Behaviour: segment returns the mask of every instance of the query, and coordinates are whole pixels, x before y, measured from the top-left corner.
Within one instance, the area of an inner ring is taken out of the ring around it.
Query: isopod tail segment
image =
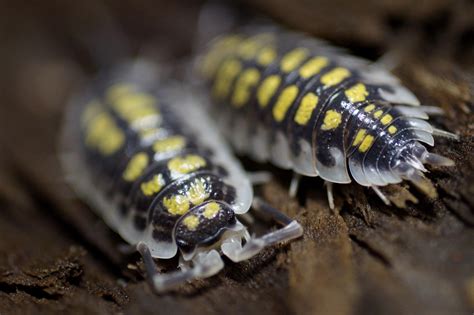
[[[427,164],[437,167],[452,167],[455,163],[450,159],[438,154],[429,152],[424,145],[417,141],[414,141],[403,147],[392,161],[389,167],[391,173],[397,178],[409,181],[419,190],[430,198],[437,198],[437,192],[432,182],[423,175],[428,171],[424,165]],[[433,136],[442,137],[455,141],[459,141],[459,136],[453,133],[440,129],[429,126],[429,134]],[[366,185],[371,188],[382,201],[387,205],[391,204],[390,199],[384,194],[379,185],[371,184]],[[334,210],[333,182],[325,180],[325,184],[327,192],[328,202],[330,209]],[[290,197],[294,197],[297,193],[297,189],[301,176],[295,173],[289,188]],[[418,124],[417,127],[426,128],[427,124],[420,125],[424,122],[420,120],[412,120],[412,123]],[[421,106],[424,112],[428,106]],[[397,180],[392,183],[400,182]]]
[[[237,220],[237,225],[243,228],[238,230],[238,233],[226,233],[222,236],[220,244],[213,244],[212,248],[204,248],[196,250],[194,257],[188,261],[180,260],[180,270],[171,273],[161,274],[158,272],[150,251],[147,245],[143,242],[138,243],[136,247],[143,259],[150,284],[159,293],[167,291],[188,281],[199,278],[207,278],[216,274],[224,267],[224,263],[221,257],[221,253],[234,262],[238,262],[249,259],[261,252],[264,248],[301,237],[303,233],[303,228],[297,221],[290,218],[258,197],[255,197],[252,204],[254,210],[271,219],[283,227],[258,237],[256,236],[250,236],[246,228]]]

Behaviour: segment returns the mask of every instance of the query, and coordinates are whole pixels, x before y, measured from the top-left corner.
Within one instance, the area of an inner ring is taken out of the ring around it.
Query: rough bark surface
[[[410,1],[355,1],[343,0],[321,1],[244,1],[243,8],[265,13],[290,26],[309,32],[345,47],[359,55],[374,59],[388,51],[397,57],[395,72],[423,103],[442,107],[447,115],[433,119],[433,124],[461,135],[461,141],[438,140],[433,150],[456,160],[455,168],[430,169],[429,175],[438,189],[439,198],[431,201],[407,185],[391,188],[387,192],[415,197],[419,203],[408,202],[406,209],[383,205],[373,192],[354,185],[338,186],[336,190],[336,211],[329,211],[322,180],[304,178],[298,200],[288,199],[287,189],[291,173],[243,160],[249,169],[268,169],[277,176],[257,191],[264,198],[301,222],[305,229],[304,237],[288,245],[269,248],[253,259],[239,264],[228,263],[219,276],[185,285],[173,293],[160,296],[153,294],[143,280],[139,256],[120,254],[116,247],[124,243],[105,224],[74,196],[65,183],[59,166],[57,144],[61,119],[67,99],[94,68],[94,64],[84,45],[84,39],[93,38],[103,21],[111,18],[124,30],[134,49],[145,47],[149,55],[158,50],[163,58],[184,56],[189,52],[200,6],[199,2],[131,1],[116,2],[104,0],[75,3],[48,1],[29,5],[11,1],[0,3],[0,101],[0,314],[99,314],[116,313],[139,314],[223,314],[471,314],[474,310],[474,158],[473,73],[474,67],[474,6],[472,2],[443,0],[419,2],[416,6]],[[113,59],[119,42],[108,38],[98,42]],[[158,265],[163,270],[173,270],[175,262]]]

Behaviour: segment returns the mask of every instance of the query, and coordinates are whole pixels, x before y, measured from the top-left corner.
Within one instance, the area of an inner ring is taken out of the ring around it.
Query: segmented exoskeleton
[[[420,106],[416,97],[400,84],[398,80],[387,71],[371,65],[366,61],[348,55],[322,42],[304,35],[264,26],[250,28],[216,38],[198,60],[199,73],[209,83],[217,119],[224,132],[238,152],[249,155],[259,161],[270,161],[278,166],[306,176],[319,176],[330,183],[350,183],[352,178],[361,185],[373,187],[384,200],[388,201],[376,187],[409,180],[430,196],[436,195],[433,186],[422,174],[426,170],[423,164],[452,165],[452,160],[428,152],[423,144],[434,145],[433,134],[449,134],[433,127],[426,121],[430,107]]]
[[[68,110],[63,139],[64,165],[73,186],[82,197],[86,199],[108,224],[129,243],[135,245],[143,256],[147,270],[156,289],[162,290],[192,278],[212,276],[223,267],[220,252],[235,261],[247,259],[260,251],[265,246],[300,236],[302,231],[298,223],[283,216],[278,216],[284,228],[257,238],[251,238],[246,228],[236,216],[248,212],[253,199],[252,187],[239,163],[230,153],[197,103],[197,98],[192,98],[182,87],[156,90],[157,81],[153,64],[142,61],[124,65],[115,71],[101,77],[75,99]],[[173,257],[180,252],[182,271],[163,275],[157,274],[151,257],[164,259]],[[253,205],[270,214],[277,212],[257,200]]]

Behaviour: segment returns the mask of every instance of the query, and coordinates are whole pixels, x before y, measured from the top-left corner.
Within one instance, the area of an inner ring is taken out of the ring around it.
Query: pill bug
[[[142,254],[150,280],[157,291],[166,290],[189,279],[211,276],[223,268],[222,253],[234,261],[239,261],[250,258],[266,246],[300,236],[302,232],[300,225],[254,197],[252,187],[239,163],[231,154],[204,113],[200,110],[195,96],[186,94],[182,86],[156,90],[157,80],[153,63],[142,60],[125,64],[101,76],[73,100],[67,110],[62,141],[62,159],[64,168],[73,188],[102,216],[106,223]],[[250,237],[247,228],[238,217],[248,211],[253,201],[253,207],[273,217],[285,227],[259,237]],[[179,252],[181,270],[165,274],[158,274],[152,258],[168,259],[173,257]]]
[[[457,138],[452,134],[435,128],[426,121],[429,113],[438,113],[439,109],[428,106],[421,106],[417,98],[387,71],[362,59],[351,56],[321,41],[305,35],[280,29],[272,25],[246,27],[238,31],[219,36],[211,42],[197,60],[198,75],[207,85],[214,111],[222,131],[239,153],[248,155],[259,161],[268,161],[281,168],[293,170],[295,174],[322,178],[327,182],[329,203],[333,208],[332,183],[346,184],[354,180],[361,185],[371,187],[388,205],[389,201],[377,187],[408,180],[430,197],[436,196],[436,191],[432,184],[422,173],[426,171],[424,164],[450,166],[454,163],[448,158],[428,152],[423,143],[432,146],[434,142],[433,135],[438,135]]]

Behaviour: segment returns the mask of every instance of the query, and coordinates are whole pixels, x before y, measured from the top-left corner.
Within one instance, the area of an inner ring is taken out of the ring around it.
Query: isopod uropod
[[[223,268],[222,253],[234,261],[240,261],[250,258],[263,248],[275,243],[296,238],[302,234],[301,226],[253,196],[252,187],[238,161],[232,156],[207,117],[200,109],[196,99],[185,94],[182,88],[157,89],[154,65],[142,60],[123,65],[109,74],[101,77],[85,91],[76,97],[68,109],[62,139],[63,165],[73,187],[104,219],[110,227],[120,234],[130,244],[135,245],[143,257],[149,278],[156,290],[165,290],[186,280],[213,275]],[[246,226],[239,219],[239,215],[247,213],[253,201],[254,208],[271,216],[285,227],[257,238],[250,236]],[[152,258],[168,259],[179,253],[181,270],[165,274],[158,274]]]

